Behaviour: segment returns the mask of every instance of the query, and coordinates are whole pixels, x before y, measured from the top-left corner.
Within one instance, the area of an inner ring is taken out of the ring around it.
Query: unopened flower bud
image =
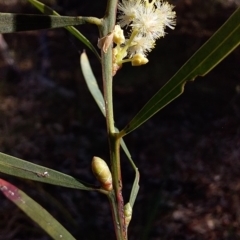
[[[135,54],[132,58],[132,66],[138,66],[143,65],[147,63],[148,63],[148,59],[142,54]]]
[[[124,207],[124,209],[125,223],[127,228],[131,220],[132,216],[132,208],[130,204],[131,203],[127,203]]]
[[[120,26],[121,25],[115,25],[113,38],[113,42],[117,44],[121,44],[125,42],[125,37],[123,31]]]
[[[96,157],[94,156],[92,160],[92,170],[95,176],[100,183],[102,188],[108,191],[111,191],[113,187],[112,184],[112,175],[110,171],[108,166],[104,160],[98,157]]]

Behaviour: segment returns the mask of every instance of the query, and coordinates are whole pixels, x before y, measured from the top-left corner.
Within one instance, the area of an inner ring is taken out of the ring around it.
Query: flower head
[[[148,61],[146,57],[148,52],[150,52],[155,46],[156,40],[160,38],[165,36],[165,31],[166,27],[174,29],[176,22],[176,14],[173,10],[173,6],[168,3],[161,0],[121,0],[118,5],[119,15],[118,19],[119,21],[119,26],[115,28],[114,41],[117,45],[114,52],[114,60],[113,64],[120,66],[125,62],[132,62],[132,65],[135,66],[146,64]],[[123,36],[122,38],[122,32],[121,28],[123,28],[126,27],[129,35],[125,41]],[[123,59],[128,55],[129,59]]]
[[[120,10],[119,23],[121,27],[130,26],[132,29],[132,31],[138,31],[138,35],[148,38],[152,40],[155,40],[165,35],[165,31],[166,25],[172,29],[173,29],[175,25],[175,18],[176,14],[173,10],[172,12],[173,6],[168,3],[161,0],[152,0],[150,3],[149,0],[122,0],[122,3],[119,3],[118,8]]]
[[[128,54],[130,58],[136,54],[141,54],[145,56],[147,55],[147,53],[151,51],[155,46],[155,41],[147,39],[146,37],[143,37],[139,35],[135,37],[134,38],[130,45],[128,49]]]
[[[176,19],[176,15],[175,11],[172,11],[173,7],[173,6],[166,2],[161,1],[157,1],[156,4],[156,10],[162,18],[162,22],[163,22],[165,26],[164,29],[167,26],[173,30],[175,28],[176,22],[175,17]]]
[[[119,23],[121,27],[123,27],[127,26],[135,19],[136,15],[136,5],[139,4],[140,1],[138,0],[133,0],[125,1],[127,0],[120,2],[119,2],[118,6],[118,10],[121,12],[118,18],[119,19]]]

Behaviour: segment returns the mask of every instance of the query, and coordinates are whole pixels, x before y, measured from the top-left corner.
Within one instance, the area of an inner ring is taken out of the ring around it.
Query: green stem
[[[111,163],[113,180],[113,184],[116,197],[117,206],[118,210],[118,220],[120,229],[122,236],[123,239],[125,240],[127,239],[127,235],[125,226],[124,207],[124,202],[122,194],[122,179],[121,174],[120,155],[120,140],[121,139],[117,138],[117,134],[113,134],[115,135],[110,139],[110,147],[111,159],[112,159]]]
[[[113,215],[113,218],[117,240],[127,240],[126,231],[124,225],[124,211],[123,206],[124,204],[122,196],[122,189],[121,170],[120,163],[119,148],[120,140],[116,136],[115,128],[114,123],[113,102],[112,93],[112,43],[105,53],[103,50],[101,51],[102,63],[103,85],[103,90],[105,103],[106,113],[106,119],[108,138],[109,142],[110,156],[111,167],[113,180],[113,184],[114,194],[109,198]],[[116,20],[117,0],[109,0],[108,3],[105,16],[100,27],[100,38],[105,37],[114,30],[115,22]]]
[[[115,192],[113,191],[111,191],[108,195],[109,202],[111,207],[112,215],[113,221],[114,219],[114,224],[115,232],[117,240],[122,240],[122,238],[121,231],[119,231],[120,227],[118,220],[118,208],[117,208]]]

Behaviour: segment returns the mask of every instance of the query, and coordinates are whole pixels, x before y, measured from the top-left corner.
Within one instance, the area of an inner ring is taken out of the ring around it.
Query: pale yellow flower
[[[137,66],[146,65],[144,64],[148,63],[148,59],[142,54],[135,54],[132,58],[131,60],[132,64],[132,66]]]

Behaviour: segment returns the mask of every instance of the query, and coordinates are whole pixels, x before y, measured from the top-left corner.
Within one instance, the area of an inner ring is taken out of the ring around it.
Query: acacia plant
[[[4,154],[0,152],[0,172],[18,177],[65,187],[89,191],[95,191],[105,195],[109,200],[115,232],[116,239],[124,240],[128,238],[127,231],[133,212],[134,203],[139,189],[139,172],[122,138],[136,129],[160,110],[183,93],[186,82],[193,80],[198,76],[204,76],[239,45],[240,37],[240,8],[238,8],[226,22],[177,72],[145,105],[132,120],[128,122],[124,128],[119,131],[114,124],[113,100],[112,91],[113,78],[124,65],[130,62],[132,66],[138,66],[148,63],[147,55],[153,50],[158,39],[164,37],[167,28],[174,29],[176,22],[176,14],[173,6],[161,0],[108,0],[105,15],[101,18],[80,16],[76,17],[62,16],[44,4],[36,0],[27,0],[44,14],[39,15],[0,13],[0,32],[5,33],[48,28],[64,27],[82,42],[94,53],[101,63],[102,69],[103,94],[99,89],[95,78],[92,72],[86,53],[81,54],[80,64],[86,82],[90,91],[106,120],[106,128],[109,145],[109,162],[94,155],[91,163],[93,172],[99,182],[99,187],[81,182],[77,179],[63,173]],[[7,198],[13,202],[38,224],[54,239],[76,239],[66,229],[43,208],[18,188],[5,180],[0,179],[0,189]],[[122,192],[122,182],[120,148],[124,150],[135,173],[135,179],[133,183],[129,200],[123,199]],[[73,26],[87,23],[96,25],[99,30],[98,48],[102,51],[100,55],[92,43]]]

